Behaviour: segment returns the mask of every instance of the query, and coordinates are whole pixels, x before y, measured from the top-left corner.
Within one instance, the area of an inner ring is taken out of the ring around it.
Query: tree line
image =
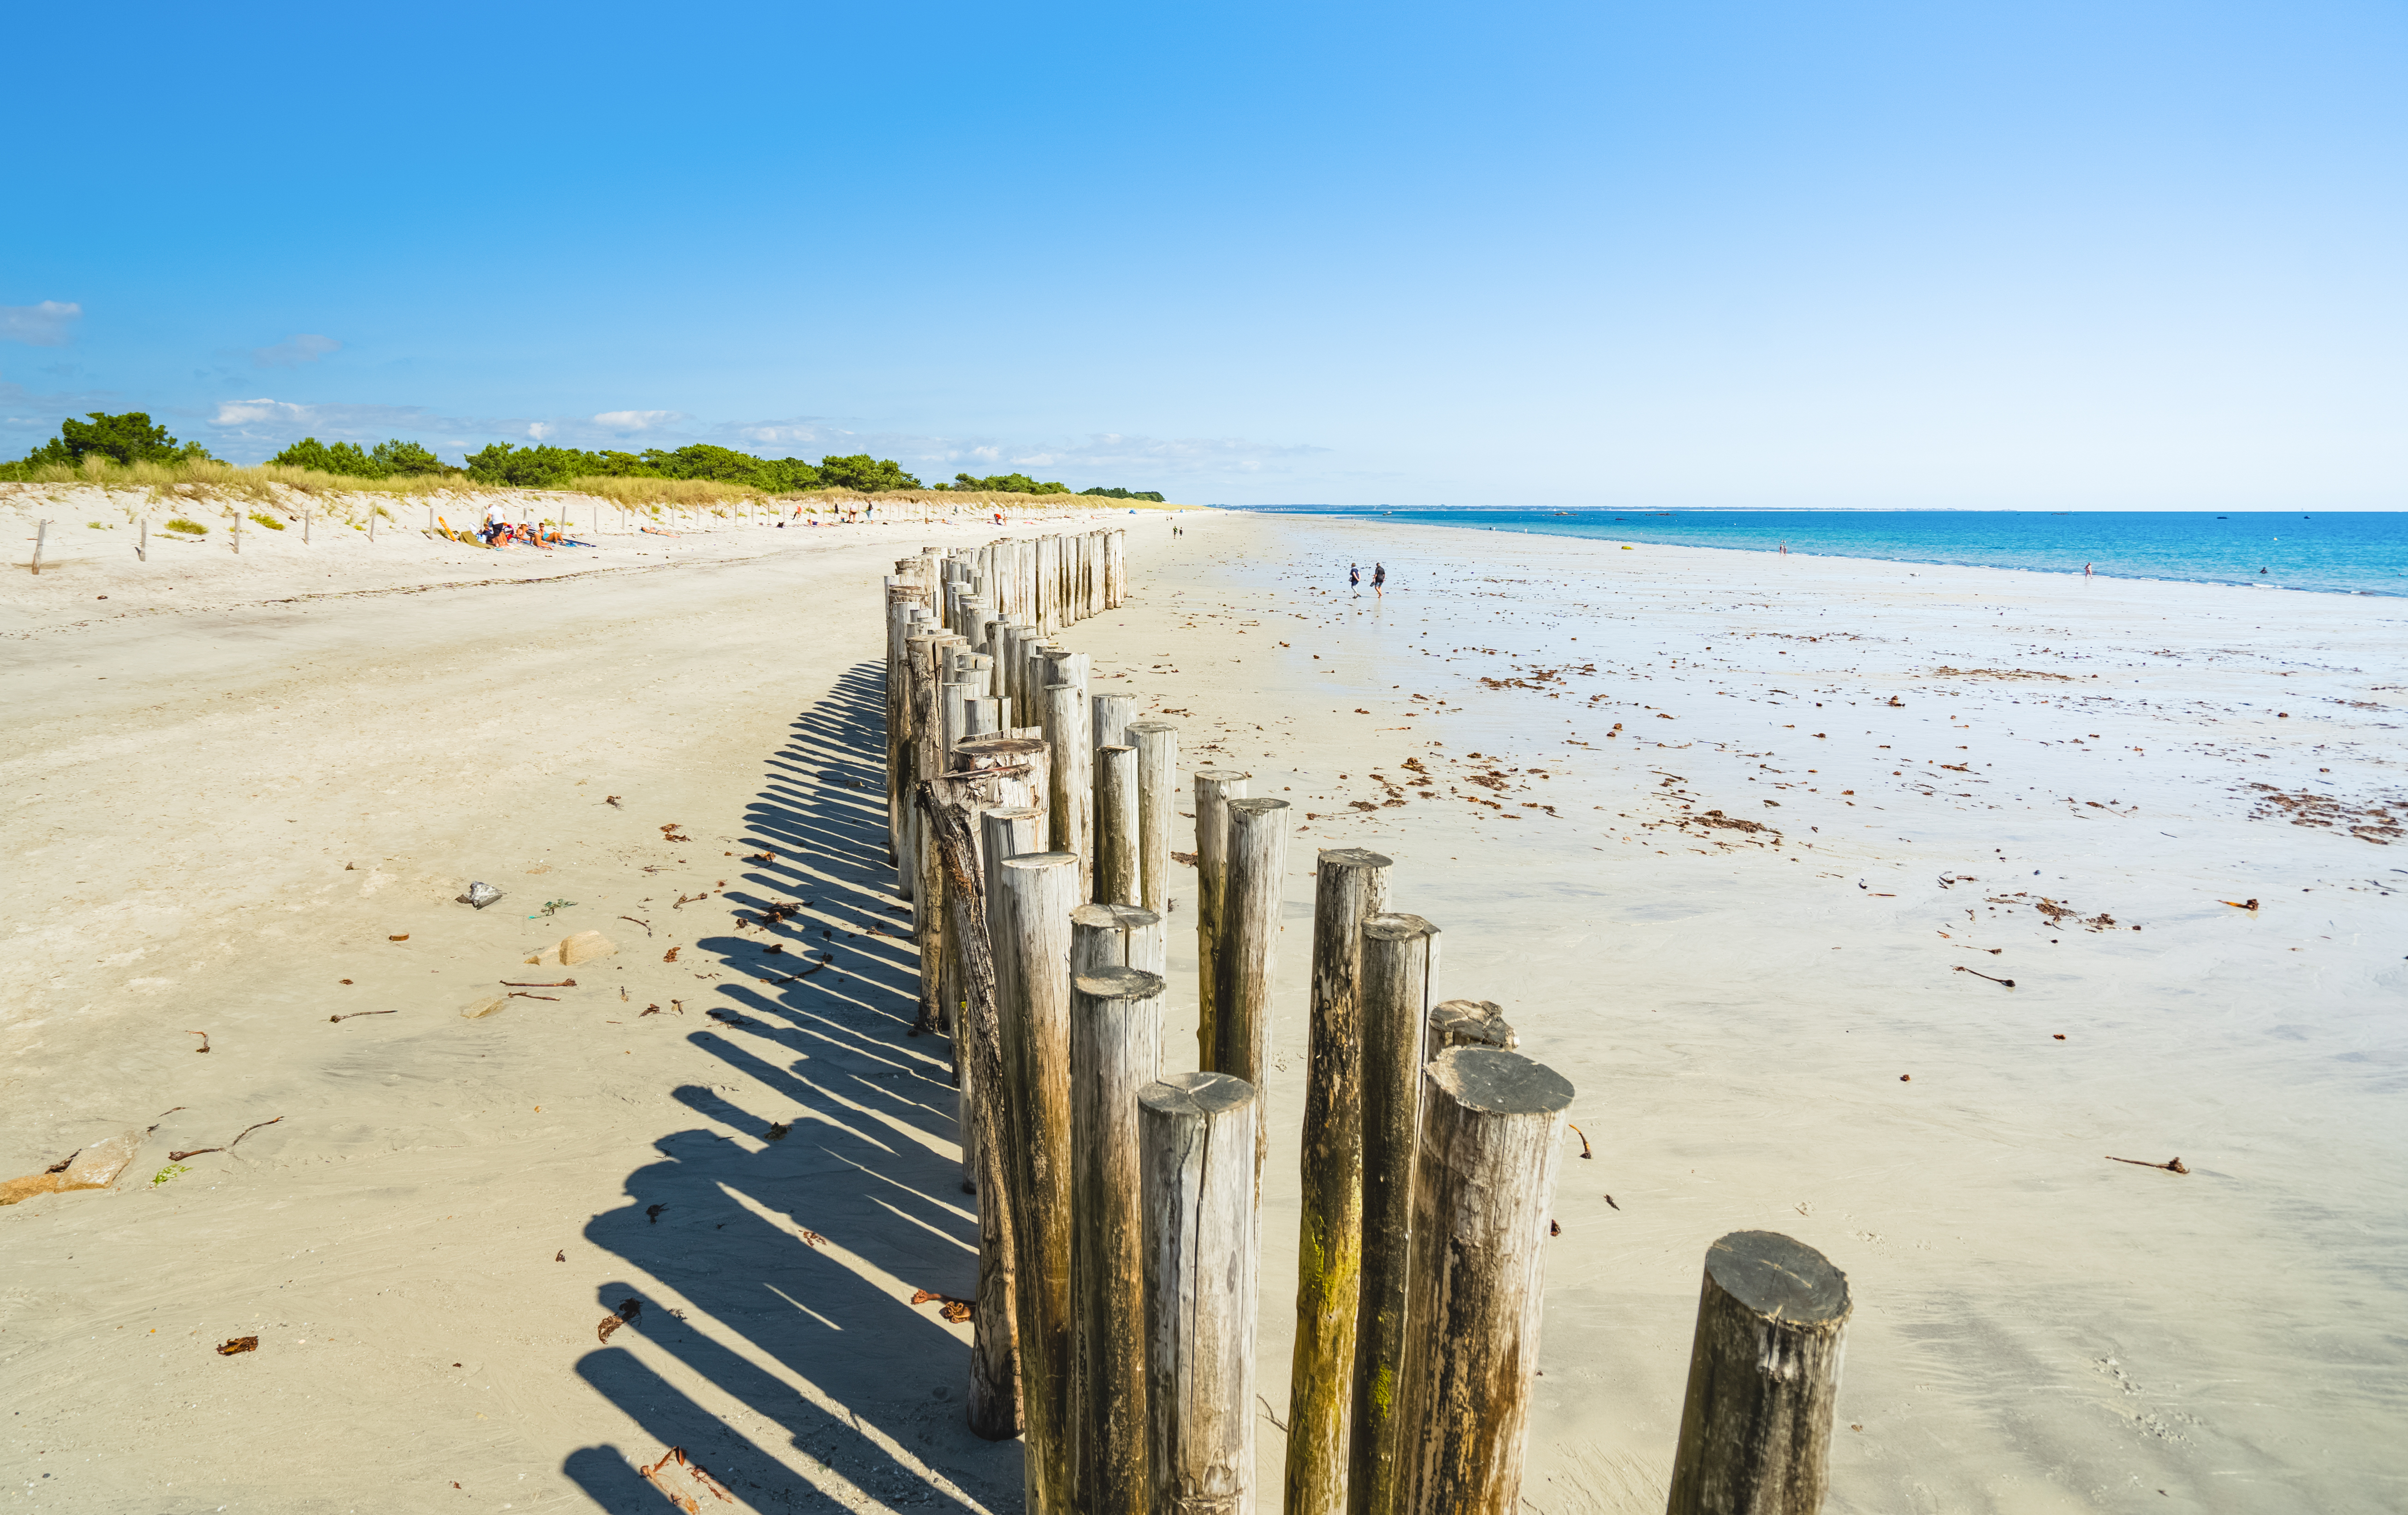
[[[454,475],[477,484],[562,490],[581,478],[608,477],[711,480],[777,494],[828,490],[865,493],[926,488],[896,461],[861,454],[824,456],[816,464],[798,458],[767,459],[708,443],[635,452],[496,442],[465,457],[463,465],[447,464],[421,443],[393,437],[369,449],[351,442],[324,443],[308,436],[267,460],[268,464],[340,476],[379,479],[409,475]],[[217,461],[200,442],[180,442],[147,414],[90,412],[88,420],[64,420],[59,436],[36,448],[19,464],[0,465],[0,478],[26,478],[37,467],[79,466],[94,455],[121,464]],[[1073,492],[1062,482],[1041,482],[1017,472],[981,479],[960,472],[953,484],[933,486],[939,491],[1070,495]],[[1164,503],[1163,493],[1098,487],[1076,493],[1085,496]]]

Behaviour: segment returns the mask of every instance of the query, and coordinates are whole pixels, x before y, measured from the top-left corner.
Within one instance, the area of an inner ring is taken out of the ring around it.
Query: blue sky
[[[0,239],[0,455],[17,455],[78,410],[143,408],[241,463],[299,437],[423,440],[450,457],[495,438],[640,448],[705,439],[782,456],[870,450],[933,479],[1003,469],[1226,503],[2408,508],[2408,8],[2396,4],[1684,4],[1085,7],[134,7],[21,10],[6,120],[7,235]]]

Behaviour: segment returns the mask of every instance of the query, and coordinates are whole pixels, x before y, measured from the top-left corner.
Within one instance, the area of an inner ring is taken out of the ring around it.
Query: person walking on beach
[[[2093,576],[2093,568],[2091,563],[2086,563],[2084,571],[2086,578]]]
[[[1361,578],[1359,565],[1350,565],[1349,573],[1350,591],[1359,595],[1360,579]]]
[[[1383,588],[1386,576],[1383,565],[1375,562],[1372,582],[1375,592],[1375,596],[1383,599]]]

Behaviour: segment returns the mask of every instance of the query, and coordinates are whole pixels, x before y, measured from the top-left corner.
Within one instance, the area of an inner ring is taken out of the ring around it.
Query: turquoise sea
[[[1286,505],[1243,507],[1267,512],[1328,518],[1369,518],[1453,527],[1753,550],[1795,552],[2077,574],[2088,564],[2099,574],[2363,594],[2408,595],[2408,512],[2042,512],[1934,510],[1612,510],[1427,509]]]

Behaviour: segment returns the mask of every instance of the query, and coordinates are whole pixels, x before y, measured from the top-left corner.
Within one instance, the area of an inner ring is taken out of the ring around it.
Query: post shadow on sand
[[[847,1484],[886,1504],[960,1511],[1017,1508],[1023,1477],[1020,1443],[982,1443],[964,1423],[968,1346],[929,1306],[910,1307],[896,1284],[968,1298],[976,1285],[976,1225],[961,1190],[956,1103],[944,1040],[910,1035],[918,1007],[919,965],[886,852],[882,682],[876,665],[861,665],[793,723],[746,815],[747,873],[722,899],[756,923],[773,905],[810,903],[790,918],[701,937],[689,955],[711,954],[713,1007],[690,1005],[688,1042],[720,1059],[724,1076],[674,1094],[705,1123],[661,1131],[657,1160],[628,1175],[626,1205],[593,1218],[584,1235],[627,1262],[629,1274],[596,1290],[596,1319],[634,1298],[643,1308],[576,1365],[579,1375],[643,1428],[652,1446],[581,1448],[563,1467],[602,1509],[647,1515],[662,1507],[662,1493],[634,1471],[678,1446],[743,1500],[764,1509],[837,1509]],[[675,1361],[742,1408],[726,1415],[702,1405],[621,1343],[638,1340]],[[968,1494],[966,1500],[897,1454],[897,1447]],[[684,1317],[652,1296],[673,1289]]]

